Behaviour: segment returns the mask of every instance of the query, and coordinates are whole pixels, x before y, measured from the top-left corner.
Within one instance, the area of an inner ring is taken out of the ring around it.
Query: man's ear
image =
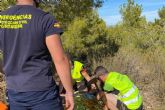
[[[33,4],[34,6],[39,7],[39,2],[37,0],[33,0]]]
[[[97,76],[99,77],[97,78],[102,80],[102,76]]]
[[[106,77],[106,75],[102,75],[100,76],[99,76],[102,81],[104,82],[104,80]]]

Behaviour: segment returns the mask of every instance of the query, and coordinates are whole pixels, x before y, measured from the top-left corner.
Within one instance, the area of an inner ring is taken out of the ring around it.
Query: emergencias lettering
[[[0,28],[13,29],[18,29],[23,28],[23,25],[28,24],[28,20],[31,20],[32,19],[32,15],[30,14],[22,14],[20,15],[0,15]]]

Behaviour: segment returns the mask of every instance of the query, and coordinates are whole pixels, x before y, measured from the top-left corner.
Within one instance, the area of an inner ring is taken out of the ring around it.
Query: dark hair
[[[37,8],[38,7],[39,7],[40,0],[33,0]]]
[[[108,72],[107,69],[102,66],[99,66],[95,69],[94,74],[99,76],[105,74],[109,73]]]

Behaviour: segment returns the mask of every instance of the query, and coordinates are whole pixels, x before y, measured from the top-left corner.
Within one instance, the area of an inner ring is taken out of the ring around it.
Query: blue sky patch
[[[127,3],[127,0],[105,0],[104,5],[103,3],[103,7],[102,7],[98,10],[99,14],[100,17],[105,21],[107,25],[114,25],[121,21],[121,16],[119,12],[120,8],[122,4]],[[147,21],[151,21],[151,22],[155,20],[157,18],[159,18],[158,14],[158,10],[162,8],[164,5],[165,7],[165,0],[135,0],[135,3],[139,3],[137,4],[142,5],[143,9],[142,16],[145,16],[147,20]]]

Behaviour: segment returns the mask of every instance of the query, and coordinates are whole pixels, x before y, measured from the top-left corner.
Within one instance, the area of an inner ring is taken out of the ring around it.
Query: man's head
[[[107,69],[102,66],[98,66],[95,70],[94,73],[97,78],[103,82],[105,81],[108,73]]]
[[[42,0],[16,0],[17,4],[22,5],[20,4],[25,5],[34,5],[38,6],[40,2],[41,4]]]

